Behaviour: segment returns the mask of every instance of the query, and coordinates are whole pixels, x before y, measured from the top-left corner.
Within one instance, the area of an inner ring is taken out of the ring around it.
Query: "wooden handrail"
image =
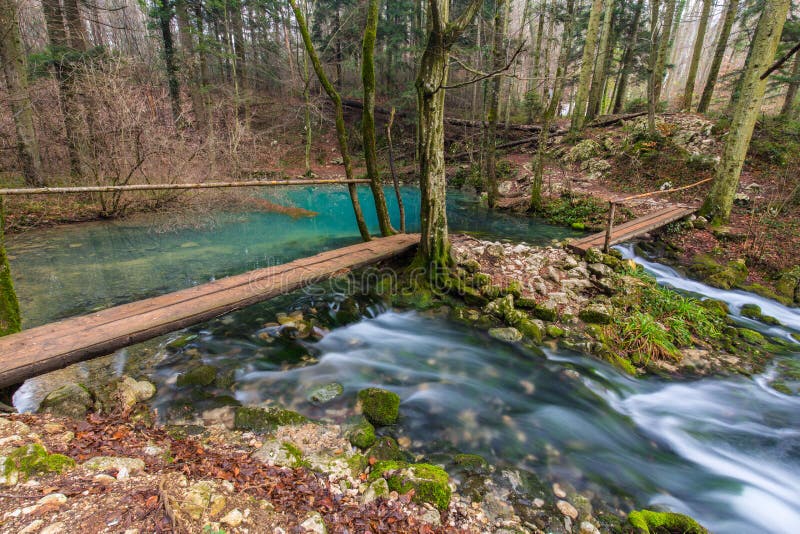
[[[234,182],[177,183],[179,184],[141,184],[122,186],[102,186],[35,188],[0,189],[0,196],[63,194],[92,193],[135,191],[173,190],[205,189],[249,187],[308,185],[366,184],[371,182],[366,179],[343,180],[331,179],[290,179],[288,180],[262,180]]]
[[[703,184],[713,180],[713,177],[711,177],[686,186],[664,190],[659,190],[651,192],[629,196],[624,198],[609,201],[609,213],[603,250],[604,254],[609,252],[616,210],[616,205],[627,201],[661,194],[665,194],[689,189]]]

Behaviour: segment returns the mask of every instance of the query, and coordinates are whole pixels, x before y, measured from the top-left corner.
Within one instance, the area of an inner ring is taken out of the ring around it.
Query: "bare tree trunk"
[[[800,53],[796,53],[793,65],[792,74],[792,78],[789,83],[785,97],[784,103],[781,110],[780,115],[787,117],[791,116],[798,91],[800,88]]]
[[[190,27],[190,21],[187,9],[186,0],[177,0],[175,3],[175,10],[179,33],[179,38],[182,49],[182,63],[186,77],[189,81],[188,85],[193,111],[198,128],[204,129],[206,125],[206,111],[197,64],[198,64],[196,50]]]
[[[177,76],[177,67],[175,59],[175,53],[171,25],[173,15],[172,6],[168,0],[159,0],[158,15],[159,25],[161,33],[164,57],[168,86],[173,117],[173,121],[177,127],[181,115],[180,94],[179,82]]]
[[[707,79],[698,107],[698,112],[703,113],[707,112],[711,102],[716,83],[732,29],[739,3],[739,0],[728,0],[727,4],[725,17],[718,41],[716,47]]]
[[[8,98],[15,126],[18,150],[24,177],[27,184],[35,187],[44,185],[41,169],[41,162],[38,142],[34,126],[32,105],[28,89],[28,77],[26,56],[22,43],[19,28],[16,0],[0,0],[0,61],[2,61],[9,98]]]
[[[547,0],[541,0],[537,26],[535,46],[533,57],[534,55],[533,75],[536,85],[540,90],[542,96],[546,93],[547,89],[543,84],[542,67],[541,57],[542,53],[543,40],[545,24],[545,19],[547,7]]]
[[[634,10],[634,18],[626,38],[626,46],[622,61],[618,84],[616,88],[616,93],[614,101],[613,112],[616,114],[622,112],[627,92],[628,82],[634,59],[637,38],[644,4],[644,0],[638,0]]]
[[[17,298],[14,287],[5,246],[5,223],[4,200],[0,196],[0,337],[21,331],[21,317]]]
[[[703,7],[695,40],[693,52],[684,92],[683,109],[687,111],[691,110],[697,73],[703,50],[703,46],[707,29],[710,12],[712,5],[712,0],[703,0]]]
[[[574,105],[571,124],[571,131],[578,131],[582,129],[585,121],[592,74],[594,70],[595,54],[597,46],[600,19],[603,5],[603,0],[592,0],[592,4],[582,58],[581,68],[577,90]]]
[[[453,263],[450,250],[446,209],[446,182],[444,148],[444,108],[450,50],[457,39],[474,18],[484,0],[472,0],[462,14],[455,21],[449,22],[449,0],[428,0],[429,5],[428,38],[422,57],[416,83],[419,119],[418,151],[419,155],[421,199],[421,239],[418,251],[418,263],[428,271],[430,277],[434,279],[446,275]]]
[[[561,49],[557,67],[555,81],[551,98],[543,117],[542,126],[539,138],[536,156],[533,163],[533,171],[530,210],[536,212],[541,211],[544,203],[542,195],[544,158],[546,152],[550,126],[556,116],[561,99],[565,82],[567,68],[569,61],[569,53],[571,48],[574,19],[575,4],[574,0],[567,0],[567,11],[563,25]]]
[[[362,78],[364,94],[364,103],[362,121],[362,126],[365,160],[368,175],[370,182],[377,215],[381,232],[384,237],[397,233],[392,227],[378,168],[374,112],[376,87],[374,53],[375,44],[377,33],[379,10],[379,0],[369,0],[362,50]]]
[[[665,9],[664,22],[660,38],[654,77],[654,96],[655,104],[658,105],[663,88],[666,71],[666,64],[671,43],[673,23],[676,10],[676,0],[666,0],[664,5]]]
[[[496,76],[488,82],[487,90],[486,134],[484,138],[484,174],[487,182],[488,204],[490,208],[494,208],[498,194],[496,162],[497,127],[499,112],[499,96],[502,78],[500,76]],[[506,11],[505,6],[506,0],[496,0],[493,27],[493,40],[492,71],[497,71],[503,67],[506,59],[505,40]]]
[[[341,97],[329,80],[313,45],[304,14],[299,7],[296,0],[288,0],[293,10],[308,54],[318,78],[334,106],[336,127],[339,146],[345,169],[346,179],[353,180],[352,162],[349,151],[346,127]],[[348,188],[359,231],[363,240],[368,242],[371,238],[363,214],[358,197],[356,184],[349,183]]]
[[[766,0],[751,46],[750,60],[744,72],[738,98],[731,121],[730,131],[725,140],[721,160],[718,166],[712,187],[701,211],[705,215],[709,216],[715,224],[724,224],[729,220],[735,194],[737,190],[742,169],[757,118],[760,113],[763,98],[768,81],[760,77],[773,61],[787,16],[791,0]]]
[[[586,117],[587,120],[592,120],[598,113],[602,100],[606,78],[607,69],[611,53],[611,38],[614,9],[614,0],[606,0],[599,52],[597,57],[595,71],[593,76]]]
[[[658,24],[660,4],[660,0],[650,0],[650,45],[648,61],[648,78],[647,83],[648,105],[648,132],[650,136],[655,136],[656,130],[655,117],[657,106],[656,86],[658,55]]]

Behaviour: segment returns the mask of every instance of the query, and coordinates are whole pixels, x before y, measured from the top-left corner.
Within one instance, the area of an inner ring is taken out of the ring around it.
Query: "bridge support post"
[[[603,250],[604,253],[609,253],[611,242],[615,215],[616,209],[616,204],[613,200],[609,202],[609,214],[606,233]]]

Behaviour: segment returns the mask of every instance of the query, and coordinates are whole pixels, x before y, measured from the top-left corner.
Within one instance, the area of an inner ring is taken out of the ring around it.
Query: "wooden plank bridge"
[[[405,254],[415,248],[419,242],[419,234],[400,234],[326,252],[280,265],[256,270],[161,296],[110,308],[99,312],[64,320],[0,338],[0,388],[19,384],[28,378],[64,367],[74,363],[111,353],[121,348],[190,326],[300,288],[342,275],[352,270]]]
[[[656,211],[613,228],[608,245],[615,245],[635,238],[691,215],[698,211],[700,207],[686,206],[672,206],[662,210]],[[589,248],[603,249],[606,243],[607,232],[600,232],[572,242],[568,245],[570,249],[579,254],[585,254]]]

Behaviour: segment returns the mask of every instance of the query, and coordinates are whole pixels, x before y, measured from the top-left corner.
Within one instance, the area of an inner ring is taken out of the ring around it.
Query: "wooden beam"
[[[408,253],[416,247],[419,241],[419,234],[400,234],[330,251],[277,266],[261,269],[153,298],[111,308],[92,314],[64,320],[0,338],[0,388],[20,383],[31,377],[65,367],[74,363],[111,353],[115,350],[199,323],[213,318],[328,279],[340,276],[352,270]]]

